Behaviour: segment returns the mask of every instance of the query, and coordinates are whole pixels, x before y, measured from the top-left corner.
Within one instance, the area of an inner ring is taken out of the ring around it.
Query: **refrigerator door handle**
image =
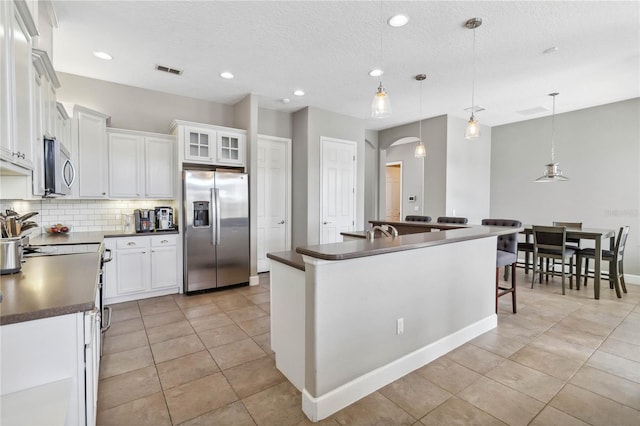
[[[219,189],[215,188],[217,189],[214,189],[215,200],[216,218],[216,234],[215,245],[219,245],[220,243],[220,210],[219,193]]]
[[[211,203],[209,211],[209,222],[211,225],[211,245],[214,246],[218,244],[218,233],[217,218],[215,219],[216,223],[214,226],[214,220],[213,215],[216,214],[217,216],[217,208],[215,214],[213,209],[214,209],[218,199],[215,188],[211,188]]]

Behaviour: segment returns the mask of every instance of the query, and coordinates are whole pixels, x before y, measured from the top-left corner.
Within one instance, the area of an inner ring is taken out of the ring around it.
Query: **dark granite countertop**
[[[437,232],[429,232],[401,235],[397,237],[383,237],[372,240],[365,239],[318,245],[306,246],[295,248],[298,253],[319,259],[328,260],[344,260],[427,247],[494,236],[516,233],[524,228],[472,225],[462,228],[445,230]]]
[[[178,229],[173,230],[138,233],[126,233],[122,231],[106,231],[84,232],[71,232],[64,234],[50,234],[44,233],[37,235],[30,235],[29,240],[29,245],[34,246],[61,245],[99,244],[102,242],[104,238],[128,237],[161,235],[174,234],[178,234]]]
[[[54,256],[45,256],[28,258],[19,273],[1,276],[0,285],[4,300],[0,303],[0,325],[4,325],[93,310],[95,302],[101,253],[95,252]]]
[[[272,260],[282,263],[305,272],[305,264],[303,260],[302,255],[293,250],[288,251],[284,251],[272,253],[267,253],[267,257]]]

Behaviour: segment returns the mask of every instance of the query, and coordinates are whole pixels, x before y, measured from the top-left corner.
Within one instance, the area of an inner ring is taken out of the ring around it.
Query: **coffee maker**
[[[160,231],[165,230],[173,230],[174,226],[173,217],[173,208],[165,206],[155,207],[156,230]]]
[[[134,212],[135,222],[135,226],[136,232],[149,232],[154,231],[155,227],[155,211],[150,209],[135,209]]]

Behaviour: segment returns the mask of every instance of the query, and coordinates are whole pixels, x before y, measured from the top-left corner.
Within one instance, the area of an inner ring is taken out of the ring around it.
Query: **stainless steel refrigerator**
[[[250,273],[248,176],[243,173],[195,169],[184,169],[183,174],[183,228],[185,233],[184,244],[184,280],[185,292],[190,292],[221,287],[248,282]]]

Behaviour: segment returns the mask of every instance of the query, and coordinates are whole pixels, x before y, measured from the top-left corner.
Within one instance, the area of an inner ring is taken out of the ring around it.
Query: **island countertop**
[[[97,276],[100,266],[101,253],[95,252],[65,255],[33,257],[27,259],[20,272],[2,276],[0,287],[4,298],[0,304],[0,325],[4,325],[50,317],[92,310],[95,306],[98,277]]]
[[[390,237],[383,237],[372,240],[363,239],[346,241],[344,242],[297,247],[297,253],[324,260],[344,260],[414,249],[495,236],[517,233],[524,228],[474,225],[466,225],[462,228],[444,230],[437,232],[430,232],[402,235],[394,238]]]

